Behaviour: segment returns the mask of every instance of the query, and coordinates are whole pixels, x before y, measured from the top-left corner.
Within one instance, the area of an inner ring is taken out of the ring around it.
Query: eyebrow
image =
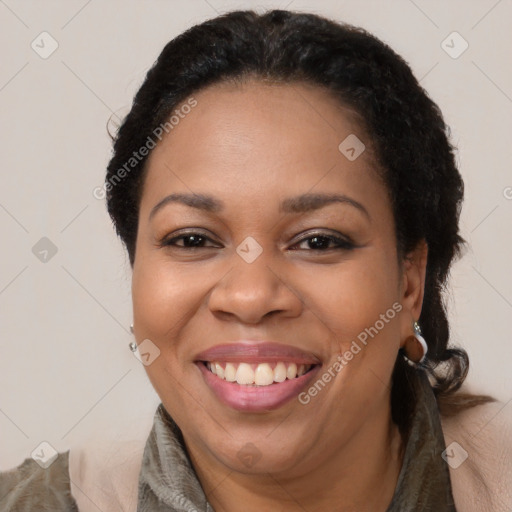
[[[371,216],[365,207],[359,202],[343,194],[306,193],[299,196],[286,199],[282,201],[279,211],[283,213],[303,213],[316,210],[336,202],[352,206],[360,211],[371,221]],[[149,221],[161,209],[166,205],[172,203],[183,204],[190,207],[213,213],[217,213],[223,210],[224,206],[223,202],[211,196],[200,194],[173,193],[165,197],[156,204],[152,209],[149,215]]]
[[[221,201],[209,196],[202,194],[194,194],[174,193],[165,197],[156,204],[152,209],[149,215],[149,220],[162,208],[166,205],[172,203],[178,203],[186,205],[190,207],[214,213],[219,212],[223,209],[223,204]]]

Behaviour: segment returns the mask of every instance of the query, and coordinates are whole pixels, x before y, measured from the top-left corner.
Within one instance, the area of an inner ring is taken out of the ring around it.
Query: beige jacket
[[[468,409],[456,417],[441,419],[448,457],[453,494],[457,510],[461,512],[512,512],[512,400],[506,403],[492,403]]]

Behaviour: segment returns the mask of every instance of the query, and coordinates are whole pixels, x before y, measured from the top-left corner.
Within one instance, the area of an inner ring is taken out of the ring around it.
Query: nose
[[[291,317],[297,317],[302,313],[303,303],[299,294],[293,287],[290,279],[280,266],[271,263],[270,259],[264,256],[265,252],[254,261],[248,264],[235,253],[232,268],[225,274],[212,290],[209,297],[209,307],[212,313],[226,317],[235,318],[240,322],[247,324],[258,324],[266,317],[276,316]]]

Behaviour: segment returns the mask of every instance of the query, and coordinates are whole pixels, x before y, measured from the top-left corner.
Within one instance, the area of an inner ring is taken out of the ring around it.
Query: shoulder
[[[115,511],[120,512],[135,512],[137,508],[139,478],[145,446],[153,425],[156,404],[150,399],[147,405],[138,408],[133,417],[127,420],[122,431],[115,428],[103,428],[72,444],[69,457],[69,471],[71,483],[71,491],[81,512]]]
[[[46,468],[41,466],[33,459],[27,458],[17,467],[8,471],[0,472],[0,509],[4,512],[26,512],[36,510],[43,512],[77,512],[76,503],[71,495],[68,465],[69,452],[58,453],[57,458]]]
[[[139,413],[135,420],[130,422],[123,433],[104,432],[91,434],[88,438],[72,443],[69,450],[60,454],[46,470],[29,457],[17,467],[8,471],[0,472],[0,512],[79,512],[99,512],[97,510],[125,512],[135,512],[137,508],[139,473],[140,473],[145,446],[153,425],[154,409],[146,413]]]
[[[440,417],[446,444],[446,450],[443,457],[449,465],[453,493],[457,510],[464,512],[495,512],[512,510],[512,401],[506,403],[496,402],[479,405],[465,410],[453,417]]]
[[[117,510],[125,512],[134,512],[137,507],[139,474],[141,467],[145,443],[145,439],[108,442],[97,442],[86,447],[77,447],[70,452],[69,463],[69,472],[71,480],[71,490],[80,511],[87,511],[91,509],[91,503],[103,510]]]

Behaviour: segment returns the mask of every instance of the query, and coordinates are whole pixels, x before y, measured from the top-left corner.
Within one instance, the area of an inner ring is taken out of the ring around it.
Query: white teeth
[[[223,379],[225,375],[224,370],[220,364],[221,363],[214,363],[213,366],[215,367],[215,371],[212,373],[214,373],[219,377]]]
[[[287,370],[286,365],[282,362],[278,362],[274,370],[274,381],[277,382],[283,382],[286,380],[287,374]]]
[[[254,382],[255,373],[249,364],[245,363],[240,363],[236,372],[236,380],[238,384],[244,384],[246,385],[255,383]]]
[[[287,377],[288,379],[292,379],[296,377],[297,373],[297,366],[295,363],[291,363],[287,368]]]
[[[230,363],[227,363],[225,367],[224,377],[226,381],[230,382],[234,382],[236,379],[236,369],[234,365]]]
[[[269,386],[275,382],[279,383],[299,377],[306,373],[311,369],[311,365],[291,363],[277,362],[275,366],[271,363],[264,363],[254,364],[242,362],[243,363],[232,363],[230,362],[223,364],[219,362],[207,362],[206,367],[214,374],[218,377],[229,382],[235,382],[241,385]]]
[[[274,373],[272,369],[268,363],[264,363],[258,365],[254,373],[254,384],[264,386],[272,384],[274,381]]]

